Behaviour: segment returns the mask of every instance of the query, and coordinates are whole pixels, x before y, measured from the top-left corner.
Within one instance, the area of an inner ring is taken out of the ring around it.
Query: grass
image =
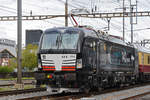
[[[0,92],[5,91],[9,91],[13,89],[9,87],[1,87],[0,90]]]
[[[24,88],[25,89],[35,88],[35,86],[33,85],[25,85]]]

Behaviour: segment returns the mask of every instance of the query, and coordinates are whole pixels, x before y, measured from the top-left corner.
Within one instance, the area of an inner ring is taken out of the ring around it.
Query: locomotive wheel
[[[98,92],[102,92],[103,90],[103,88],[101,87],[99,87],[97,88]]]
[[[83,92],[84,90],[84,93],[89,94],[90,90],[90,88],[84,88]]]

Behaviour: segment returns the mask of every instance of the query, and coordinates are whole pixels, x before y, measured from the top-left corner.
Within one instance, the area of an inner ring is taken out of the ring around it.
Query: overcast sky
[[[22,0],[23,2],[23,15],[30,15],[31,10],[33,15],[47,15],[60,14],[64,14],[64,4],[65,0]],[[71,9],[79,9],[83,8],[89,10],[87,11],[91,11],[91,7],[94,5],[97,5],[97,8],[98,12],[119,12],[123,10],[120,9],[122,6],[122,0],[92,0],[93,1],[91,4],[91,0],[73,0],[69,0],[69,13]],[[40,29],[44,30],[48,28],[64,26],[64,18],[54,18],[56,19],[52,19],[40,21],[23,21],[23,45],[25,42],[25,30],[28,29]],[[144,30],[134,32],[135,40],[135,41],[144,39],[145,38],[150,39],[150,30],[149,30],[145,28],[150,28],[150,18],[148,17],[141,17],[143,18],[138,18],[138,24],[134,25],[134,29],[142,29]],[[0,22],[0,38],[6,38],[14,40],[17,40],[17,26],[16,21],[13,21],[9,22]],[[0,16],[16,16],[17,14],[17,0],[0,0]],[[78,18],[80,17],[76,18],[76,19],[80,25],[89,25],[96,29],[106,30],[105,29],[106,26],[107,28],[107,20],[105,19],[92,19]],[[110,28],[109,34],[120,36],[122,36],[122,19],[120,18],[111,19]],[[150,0],[138,0],[138,11],[150,11]],[[130,41],[130,27],[129,18],[126,18],[126,24],[125,28],[126,34],[126,39]],[[128,8],[129,6],[129,0],[125,0],[125,4]],[[72,26],[71,22],[69,22],[69,26]],[[132,0],[134,4],[134,2],[136,0]]]

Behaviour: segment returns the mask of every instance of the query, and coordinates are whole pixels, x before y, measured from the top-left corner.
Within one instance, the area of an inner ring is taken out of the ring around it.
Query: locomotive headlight
[[[82,68],[82,59],[77,59],[77,68],[80,69]]]
[[[41,69],[42,67],[41,62],[38,62],[38,69]]]

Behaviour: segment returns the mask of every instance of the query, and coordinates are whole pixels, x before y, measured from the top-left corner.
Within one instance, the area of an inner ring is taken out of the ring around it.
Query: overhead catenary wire
[[[57,19],[53,18],[55,19],[51,19],[53,22],[47,21],[49,20],[42,20],[45,22],[50,24],[59,25],[57,26],[63,25],[60,23],[64,23],[64,21]],[[30,5],[33,6],[43,9],[45,8],[45,7],[38,5],[33,4],[28,2],[25,2],[25,3]],[[52,9],[48,7],[48,9],[52,10],[51,11],[55,10],[55,8]],[[59,10],[63,11],[65,10],[61,9]],[[59,1],[61,0],[57,0]],[[55,22],[54,24],[54,20]]]
[[[0,10],[4,12],[4,11],[9,13],[16,14],[18,12],[8,10],[3,8],[0,8]]]
[[[69,3],[68,4],[68,5],[74,8],[79,8]],[[58,1],[64,4],[65,4],[65,1],[61,0],[56,0]]]
[[[26,1],[24,1],[24,4],[26,4],[33,7],[40,8],[41,9],[47,10],[48,9],[49,11],[54,11],[54,10],[57,10],[54,8],[53,7],[45,7],[45,6],[42,6],[37,4],[36,5],[30,2],[26,2]],[[60,11],[63,11],[63,9],[59,9]],[[58,9],[58,8],[57,8]]]
[[[2,5],[0,5],[0,8],[5,9],[9,11],[11,11],[15,13],[17,13],[17,9],[6,6]],[[23,11],[22,12],[27,14],[27,12]]]
[[[87,8],[86,4],[84,3],[85,4],[77,2],[73,1],[75,2],[72,3],[80,8]]]

